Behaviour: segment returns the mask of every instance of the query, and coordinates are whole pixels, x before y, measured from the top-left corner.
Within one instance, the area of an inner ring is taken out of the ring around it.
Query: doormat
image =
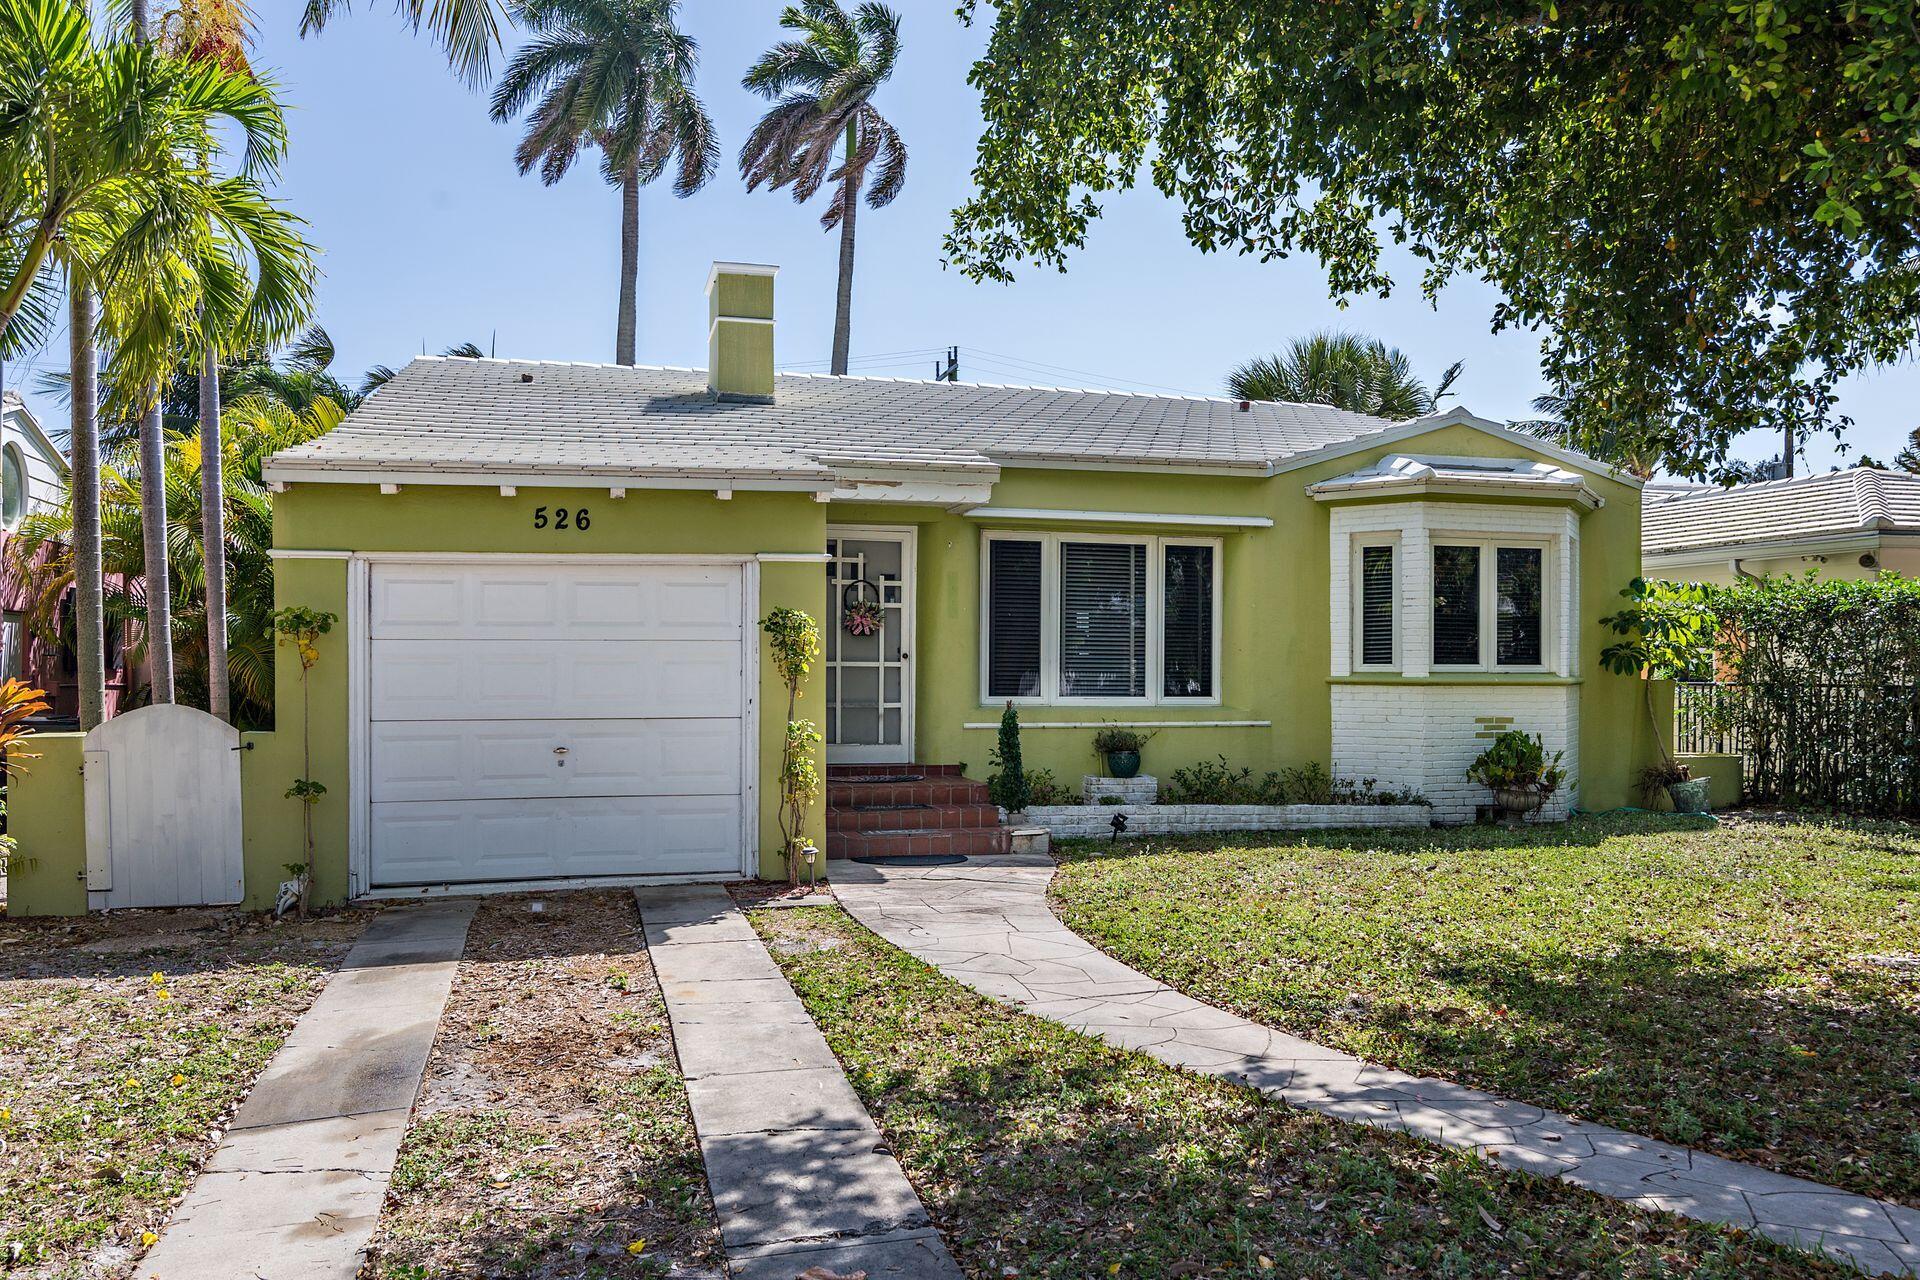
[[[965,855],[952,854],[937,855],[855,856],[851,861],[863,864],[885,866],[944,866],[964,863],[966,859]]]

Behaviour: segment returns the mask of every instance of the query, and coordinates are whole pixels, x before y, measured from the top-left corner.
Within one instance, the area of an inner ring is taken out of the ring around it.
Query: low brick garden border
[[[1054,839],[1110,836],[1113,815],[1124,815],[1128,821],[1125,836],[1200,834],[1231,831],[1272,831],[1353,828],[1424,828],[1432,825],[1432,808],[1425,805],[1335,805],[1097,804],[1029,807],[1022,825],[1046,828]]]

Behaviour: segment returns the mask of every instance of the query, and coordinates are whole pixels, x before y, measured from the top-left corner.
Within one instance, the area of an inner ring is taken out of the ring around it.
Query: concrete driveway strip
[[[1920,1211],[1600,1125],[1590,1124],[1447,1081],[1411,1076],[1281,1032],[1193,999],[1117,961],[1075,934],[1051,912],[1046,896],[1054,865],[1046,855],[1001,855],[932,868],[836,862],[833,887],[842,904],[857,920],[887,940],[983,994],[1123,1048],[1139,1050],[1166,1063],[1236,1081],[1297,1106],[1480,1153],[1509,1167],[1562,1180],[1638,1206],[1759,1232],[1797,1247],[1825,1253],[1870,1274],[1920,1276]]]
[[[143,1280],[353,1280],[380,1209],[476,905],[472,899],[436,901],[387,910],[372,922],[256,1082],[212,1158],[135,1274]]]
[[[842,1275],[863,1272],[872,1280],[961,1280],[962,1276],[909,1182],[805,1008],[725,889],[715,886],[678,886],[636,890],[650,953],[660,980],[732,1276],[739,1280],[794,1280],[811,1267]]]

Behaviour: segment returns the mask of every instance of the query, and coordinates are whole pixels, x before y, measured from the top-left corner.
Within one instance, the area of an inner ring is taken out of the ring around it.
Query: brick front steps
[[[1009,846],[1009,835],[983,784],[965,777],[957,765],[829,765],[827,783],[827,858],[953,854],[965,855],[1005,853]]]

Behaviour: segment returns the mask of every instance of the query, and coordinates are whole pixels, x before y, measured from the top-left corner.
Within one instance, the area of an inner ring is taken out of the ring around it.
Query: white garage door
[[[677,875],[738,872],[742,863],[744,676],[743,575],[738,565],[559,566],[548,564],[374,565],[370,577],[369,750],[371,877],[374,887],[596,876]]]

